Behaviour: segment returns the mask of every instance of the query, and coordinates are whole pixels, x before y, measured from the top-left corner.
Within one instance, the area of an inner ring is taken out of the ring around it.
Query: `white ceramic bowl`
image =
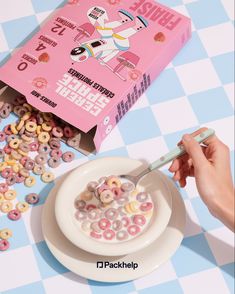
[[[109,256],[118,256],[132,253],[144,248],[150,244],[160,236],[166,228],[171,216],[172,201],[171,194],[168,187],[162,177],[161,172],[152,172],[143,178],[138,185],[140,189],[150,193],[155,207],[149,226],[139,235],[132,239],[118,243],[109,243],[95,240],[84,234],[81,230],[78,222],[75,218],[75,211],[74,202],[80,193],[85,190],[87,183],[91,181],[97,180],[102,176],[126,174],[136,175],[146,167],[141,161],[120,157],[112,157],[108,158],[103,158],[88,162],[74,170],[68,175],[60,187],[57,194],[55,205],[55,214],[58,225],[65,236],[74,244],[80,248],[94,254]]]

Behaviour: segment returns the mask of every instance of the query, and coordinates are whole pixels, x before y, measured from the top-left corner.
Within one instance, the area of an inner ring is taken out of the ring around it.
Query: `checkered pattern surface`
[[[184,133],[193,131],[203,125],[214,128],[219,136],[231,149],[231,163],[234,159],[233,117],[234,65],[233,51],[234,19],[234,0],[161,0],[161,2],[192,18],[193,26],[192,39],[154,83],[147,92],[107,138],[97,156],[86,157],[78,153],[75,161],[56,171],[57,176],[88,160],[103,156],[129,156],[133,158],[143,158],[152,161],[172,148]],[[24,215],[23,219],[15,223],[10,222],[5,216],[0,216],[0,227],[10,227],[14,232],[10,250],[0,254],[0,292],[9,294],[76,293],[88,294],[123,293],[155,293],[173,294],[182,293],[216,293],[220,294],[233,293],[234,275],[233,234],[211,215],[200,199],[193,180],[181,191],[187,210],[187,223],[184,242],[171,260],[149,275],[129,283],[111,284],[99,283],[81,278],[68,271],[50,253],[43,239],[40,223],[43,203],[52,185],[44,185],[39,182],[33,191],[40,191],[41,202]],[[63,4],[63,0],[0,0],[0,65],[5,63],[15,49],[21,47],[24,42],[29,39],[51,12]],[[22,185],[18,185],[19,200],[29,191]],[[13,115],[8,121],[1,123],[1,128],[10,120],[14,120]]]

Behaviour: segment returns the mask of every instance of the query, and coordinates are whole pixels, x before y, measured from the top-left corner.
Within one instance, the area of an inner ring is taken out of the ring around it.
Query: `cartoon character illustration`
[[[96,58],[100,64],[107,67],[123,80],[127,80],[119,72],[125,67],[133,69],[135,68],[139,61],[139,57],[135,54],[129,51],[130,47],[130,38],[144,29],[148,27],[148,22],[141,16],[135,17],[127,11],[122,9],[118,10],[119,19],[115,21],[109,22],[107,13],[105,9],[101,7],[93,7],[87,13],[90,23],[86,23],[78,27],[78,34],[75,38],[75,41],[79,41],[85,37],[89,37],[96,31],[100,34],[101,38],[82,43],[71,51],[71,57],[74,62],[83,62],[92,57]],[[108,62],[118,55],[121,51],[122,53],[117,59],[119,63],[115,68],[109,67]],[[115,32],[113,31],[125,24],[129,24],[132,23],[133,25],[126,29]],[[98,26],[94,27],[97,22]]]

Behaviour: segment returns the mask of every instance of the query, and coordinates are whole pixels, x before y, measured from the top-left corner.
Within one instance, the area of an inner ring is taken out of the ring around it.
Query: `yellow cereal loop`
[[[24,134],[21,136],[22,140],[24,140],[26,142],[32,142],[33,138],[29,137]]]
[[[18,130],[16,128],[16,123],[12,123],[10,126],[10,128],[12,132],[14,135],[18,134]]]
[[[19,145],[21,142],[20,140],[16,138],[17,139],[14,139],[9,142],[9,146],[13,149],[18,149]]]
[[[14,160],[8,160],[7,163],[8,166],[12,166],[16,164],[16,161]]]
[[[137,201],[133,201],[129,203],[129,207],[132,213],[136,213],[139,212],[139,203]]]
[[[32,106],[27,103],[24,103],[23,106],[30,112],[32,112]]]
[[[41,143],[46,143],[50,140],[50,136],[49,133],[45,132],[41,132],[38,136],[38,141]]]
[[[143,213],[143,214],[146,218],[150,218],[153,214],[153,211],[151,210],[149,211]]]
[[[16,205],[16,209],[23,213],[24,212],[26,212],[29,208],[29,204],[26,202],[18,202]]]
[[[11,153],[11,157],[16,160],[20,160],[22,157],[23,156],[16,151],[18,150],[12,150]]]
[[[20,131],[24,125],[24,121],[22,118],[16,127],[17,130]]]
[[[49,122],[46,122],[42,124],[42,129],[47,132],[50,132],[52,129],[51,124],[50,126]]]
[[[42,114],[43,118],[45,121],[49,121],[52,120],[53,116],[51,113],[47,113],[45,112],[43,113]]]
[[[5,154],[4,159],[4,160],[7,165],[7,161],[10,160],[10,156],[7,154]]]
[[[14,164],[12,167],[13,171],[16,173],[18,173],[20,169],[19,165],[18,164]]]
[[[50,172],[44,172],[41,177],[41,180],[46,183],[52,182],[54,179],[54,174]]]
[[[26,178],[24,182],[27,187],[31,187],[35,185],[36,181],[36,179],[32,176],[30,176]]]
[[[24,168],[21,168],[19,172],[20,174],[21,175],[26,178],[28,178],[30,176],[29,171]]]
[[[140,192],[139,191],[135,189],[136,190],[134,190],[131,192],[131,196],[136,197],[134,196],[138,196],[136,195]]]
[[[26,121],[25,127],[28,132],[35,132],[37,128],[37,124],[36,123],[32,121],[28,121],[27,123]]]
[[[8,191],[4,193],[4,198],[7,200],[14,200],[15,199],[17,194],[15,190],[8,190]]]
[[[2,171],[7,167],[7,163],[5,162],[0,162],[0,171]]]
[[[28,113],[25,113],[23,117],[21,119],[24,121],[28,120],[31,116],[31,112],[26,112]]]
[[[129,203],[125,205],[124,208],[127,213],[132,214],[132,211],[131,211]]]
[[[39,125],[38,124],[36,131],[37,135],[39,135],[41,133],[42,129],[43,128]]]
[[[111,188],[116,187],[120,188],[121,186],[121,182],[118,177],[110,177],[107,181],[107,185]]]
[[[11,238],[13,234],[11,230],[9,229],[2,229],[4,230],[0,230],[0,239],[6,240],[10,238],[10,236]]]
[[[0,194],[0,203],[1,203],[5,201],[4,195],[1,193]],[[1,205],[2,204],[0,204],[0,205]]]
[[[2,202],[0,208],[0,209],[3,213],[7,213],[12,210],[13,206],[13,204],[9,201],[4,201],[6,202]]]
[[[27,156],[28,154],[28,153],[23,151],[20,149],[17,150],[19,154],[23,156]]]

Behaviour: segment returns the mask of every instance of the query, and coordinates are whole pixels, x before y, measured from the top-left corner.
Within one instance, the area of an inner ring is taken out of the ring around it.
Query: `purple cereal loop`
[[[120,231],[122,229],[123,225],[121,221],[120,220],[117,220],[113,221],[112,225],[112,229],[115,231]]]
[[[121,189],[125,192],[130,192],[134,190],[135,188],[134,184],[130,182],[125,182],[127,183],[123,183],[121,186]]]
[[[51,157],[48,161],[48,166],[52,168],[57,168],[61,163],[61,159],[58,157]]]
[[[32,159],[28,158],[25,163],[24,166],[27,170],[33,170],[33,169],[35,165],[35,163]]]
[[[35,164],[33,171],[34,174],[38,175],[42,175],[43,174],[45,170],[44,166],[39,164]]]
[[[47,144],[40,144],[39,147],[38,152],[42,154],[49,154],[51,150],[50,146]]]
[[[87,212],[85,211],[77,210],[75,214],[76,219],[80,221],[83,220],[85,220],[87,217]]]
[[[59,139],[55,138],[51,138],[49,141],[49,145],[51,148],[52,149],[59,149],[61,147],[61,143],[60,143]]]
[[[74,160],[75,156],[73,152],[69,151],[67,152],[65,152],[62,156],[63,161],[66,162],[70,162]]]
[[[38,203],[40,199],[38,194],[34,193],[32,193],[28,194],[25,198],[25,201],[29,204],[34,205],[32,204],[36,204]]]
[[[99,210],[97,209],[92,209],[94,210],[90,210],[88,213],[88,218],[91,220],[98,220],[101,214]]]
[[[140,202],[146,202],[148,199],[148,194],[145,192],[141,192],[137,194],[136,199]]]
[[[83,200],[77,199],[75,202],[75,208],[80,210],[84,210],[86,206],[86,202]]]
[[[40,165],[45,164],[47,161],[47,155],[45,154],[38,154],[35,158],[35,162]]]
[[[6,184],[9,186],[11,186],[15,184],[16,182],[16,176],[14,175],[9,176],[6,180]]]
[[[91,192],[95,192],[96,188],[98,185],[98,183],[94,181],[90,182],[87,184],[87,190]]]

